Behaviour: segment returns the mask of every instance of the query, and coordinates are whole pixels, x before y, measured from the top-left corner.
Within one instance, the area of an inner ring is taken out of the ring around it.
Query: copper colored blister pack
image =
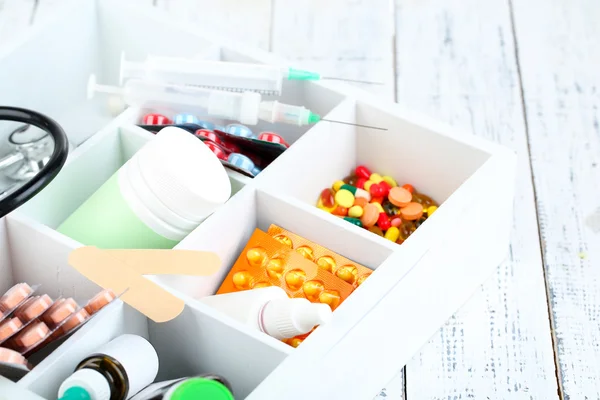
[[[287,246],[279,242],[263,231],[256,229],[216,294],[220,294],[269,286],[278,286],[284,289],[291,298],[305,298],[314,303],[320,303],[329,304],[333,311],[353,290],[352,286],[309,261]]]
[[[373,271],[369,268],[354,262],[322,246],[285,229],[273,224],[268,228],[268,234],[281,243],[301,255],[306,259],[316,264],[320,269],[325,270],[353,286],[355,288],[361,285],[364,281]]]

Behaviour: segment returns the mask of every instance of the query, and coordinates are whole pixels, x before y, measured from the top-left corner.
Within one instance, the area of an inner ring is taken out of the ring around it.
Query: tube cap
[[[96,371],[88,368],[84,368],[76,371],[61,384],[58,395],[61,400],[86,400],[85,394],[87,394],[87,399],[96,400],[110,400],[111,394],[109,384],[103,375]]]
[[[222,384],[216,381],[202,378],[192,378],[179,385],[174,391],[169,398],[169,400],[195,400],[199,399],[222,400],[234,400],[232,393]]]
[[[67,389],[64,394],[59,400],[94,400],[86,390],[80,387],[72,387],[68,389]]]
[[[277,339],[285,339],[310,332],[315,326],[329,322],[332,316],[332,310],[327,304],[315,304],[310,302],[306,299],[298,298],[290,299],[276,299],[272,300],[265,305],[262,315],[261,321],[264,332]]]

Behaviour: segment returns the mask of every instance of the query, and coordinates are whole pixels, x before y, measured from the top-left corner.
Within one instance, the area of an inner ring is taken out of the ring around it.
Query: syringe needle
[[[321,118],[320,121],[324,121],[329,122],[354,126],[366,128],[380,130],[385,131],[389,130],[386,128],[378,127],[360,124],[353,123],[340,121],[325,119]]]
[[[335,77],[321,77],[322,80],[335,80],[351,82],[358,83],[366,84],[379,85],[383,85],[386,84],[382,82],[366,81],[362,80],[350,79]]]

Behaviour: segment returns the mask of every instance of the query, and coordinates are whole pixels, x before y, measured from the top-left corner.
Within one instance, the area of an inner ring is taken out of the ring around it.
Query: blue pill
[[[198,117],[197,119],[194,115],[188,114],[178,114],[173,118],[174,124],[183,124],[187,123],[198,124],[199,122]]]
[[[247,138],[254,138],[255,136],[251,130],[247,127],[243,125],[239,124],[229,124],[226,128],[226,132],[231,134],[234,135]]]
[[[215,125],[215,124],[211,122],[201,120],[196,123],[202,127],[202,128],[210,130],[214,130],[216,126]]]
[[[262,173],[262,169],[260,169],[260,168],[255,166],[251,171],[252,175],[257,176],[261,171]]]
[[[251,172],[255,167],[254,163],[246,156],[243,155],[238,153],[231,153],[228,158],[228,162],[237,167],[246,171]]]

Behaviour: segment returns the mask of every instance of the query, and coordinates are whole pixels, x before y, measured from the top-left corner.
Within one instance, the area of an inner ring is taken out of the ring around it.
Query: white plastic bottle
[[[331,308],[325,304],[314,304],[303,298],[289,298],[284,290],[279,287],[272,286],[264,288],[211,296],[199,299],[203,303],[215,308],[239,321],[244,323],[277,339],[283,339],[290,338],[310,332],[315,326],[324,324],[330,321],[332,314]]]
[[[224,167],[208,147],[190,133],[179,128],[169,127],[163,129],[131,158],[88,199],[57,228],[59,232],[84,244],[101,248],[140,249],[144,248],[165,249],[172,248],[229,198],[231,191],[231,184]]]

